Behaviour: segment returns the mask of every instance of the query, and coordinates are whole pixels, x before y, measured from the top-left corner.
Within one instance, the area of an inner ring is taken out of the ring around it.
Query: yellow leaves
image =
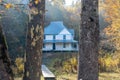
[[[120,3],[119,0],[113,0],[115,1],[111,0],[105,0],[105,3],[103,5],[103,10],[105,10],[105,15],[103,15],[108,17],[109,16],[111,20],[115,18],[120,18],[119,13],[120,15],[120,9],[119,11],[120,7]]]
[[[6,9],[12,8],[14,6],[10,3],[8,3],[4,5]]]
[[[76,72],[77,70],[77,64],[78,66],[77,59],[75,57],[68,59],[68,60],[63,62],[63,71],[70,72]]]
[[[109,41],[113,43],[113,44],[117,49],[118,50],[119,50],[118,47],[120,48],[120,42],[118,42],[120,39],[120,0],[105,0],[104,4],[103,5],[104,15],[102,16],[105,16],[105,20],[109,23],[109,26],[104,29],[104,31],[109,38],[110,36]]]
[[[24,67],[24,65],[22,63],[21,65],[19,65],[18,69],[21,73],[23,71]]]
[[[74,58],[72,58],[69,60],[72,65],[77,65],[77,60],[74,56]]]
[[[37,4],[41,1],[39,0],[35,0],[34,3]]]
[[[23,58],[16,58],[15,63],[16,61],[16,65],[18,65],[22,63],[23,62]]]
[[[110,54],[101,58],[99,58],[100,69],[102,70],[109,71],[113,71],[117,70],[117,68],[120,62],[119,59],[120,58],[114,59]]]
[[[24,66],[24,62],[23,58],[16,58],[15,62],[17,67],[19,71],[19,72],[23,72]]]

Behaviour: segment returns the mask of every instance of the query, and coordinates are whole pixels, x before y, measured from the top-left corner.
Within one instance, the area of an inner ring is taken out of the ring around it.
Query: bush
[[[112,55],[108,54],[103,57],[100,57],[99,60],[99,65],[100,71],[105,72],[114,72],[112,71],[116,72],[119,72],[119,66],[118,66],[120,63],[120,62],[119,58],[114,59]]]
[[[18,72],[18,74],[22,74],[24,69],[24,62],[23,58],[16,58],[15,62]]]
[[[74,56],[74,58],[71,58],[63,62],[63,71],[67,72],[68,73],[76,73],[77,72],[77,68],[78,62],[77,64],[77,60]]]

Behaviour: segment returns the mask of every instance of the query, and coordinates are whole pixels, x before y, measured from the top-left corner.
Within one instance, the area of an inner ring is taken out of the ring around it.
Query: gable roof
[[[68,29],[64,26],[62,21],[53,21],[55,22],[51,22],[50,25],[47,26],[44,30],[44,34],[58,34],[64,29],[66,29],[71,33]]]
[[[58,34],[66,27],[62,24],[64,23],[60,21],[55,21],[57,22],[51,22],[50,25],[49,25],[44,29],[44,33],[47,34]]]

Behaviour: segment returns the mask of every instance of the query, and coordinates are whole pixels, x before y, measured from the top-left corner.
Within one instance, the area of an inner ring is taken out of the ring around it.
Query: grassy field
[[[100,73],[99,76],[99,80],[120,80],[120,73]],[[65,74],[57,76],[57,80],[77,80],[77,75],[75,74]],[[15,80],[23,80],[20,78],[15,78]],[[42,80],[45,80],[43,78],[42,76]]]
[[[120,74],[118,73],[100,73],[99,78],[99,80],[120,80]],[[77,80],[77,75],[75,74],[63,74],[65,75],[61,75],[57,76],[57,80]]]

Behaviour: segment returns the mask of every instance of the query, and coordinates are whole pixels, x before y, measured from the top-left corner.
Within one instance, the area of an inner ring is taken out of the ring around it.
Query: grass
[[[120,73],[100,73],[99,76],[99,80],[120,80]],[[77,74],[64,74],[56,76],[57,78],[57,80],[77,80]],[[22,80],[22,78],[15,78],[15,80]],[[43,78],[42,76],[42,80],[45,80]]]
[[[65,60],[71,57],[76,56],[77,56],[77,53],[67,52],[69,53],[64,52],[66,53],[62,52],[61,53],[59,52],[55,53],[46,53],[48,54],[45,53],[43,57],[44,61],[43,59],[44,62],[42,63],[45,64],[53,73],[54,71],[55,76],[56,74],[57,80],[77,80],[77,74],[62,74],[62,72],[60,71],[63,71],[59,68],[60,69],[54,69],[53,66],[55,63],[55,61],[60,60]],[[120,80],[120,73],[100,73],[99,76],[99,80]]]
[[[57,52],[55,53],[47,53],[43,54],[43,64],[45,64],[53,73],[54,71],[54,73],[56,76],[57,80],[77,80],[77,74],[64,74],[66,73],[63,74],[61,69],[59,68],[55,69],[57,68],[53,68],[53,65],[55,65],[55,62],[58,61],[62,61],[63,59],[63,61],[70,58],[74,56],[77,56],[77,53],[71,53],[69,52],[65,53],[61,52]],[[99,76],[99,80],[120,80],[120,73],[109,73],[105,72],[107,73],[100,73]],[[15,80],[23,80],[20,78],[15,78]],[[44,80],[42,76],[41,80]]]
[[[99,76],[99,80],[120,80],[120,74],[118,73],[100,73]],[[65,75],[61,75],[57,76],[57,80],[77,80],[77,75],[75,74],[63,74]]]
[[[100,73],[99,78],[101,80],[120,80],[120,73]]]

